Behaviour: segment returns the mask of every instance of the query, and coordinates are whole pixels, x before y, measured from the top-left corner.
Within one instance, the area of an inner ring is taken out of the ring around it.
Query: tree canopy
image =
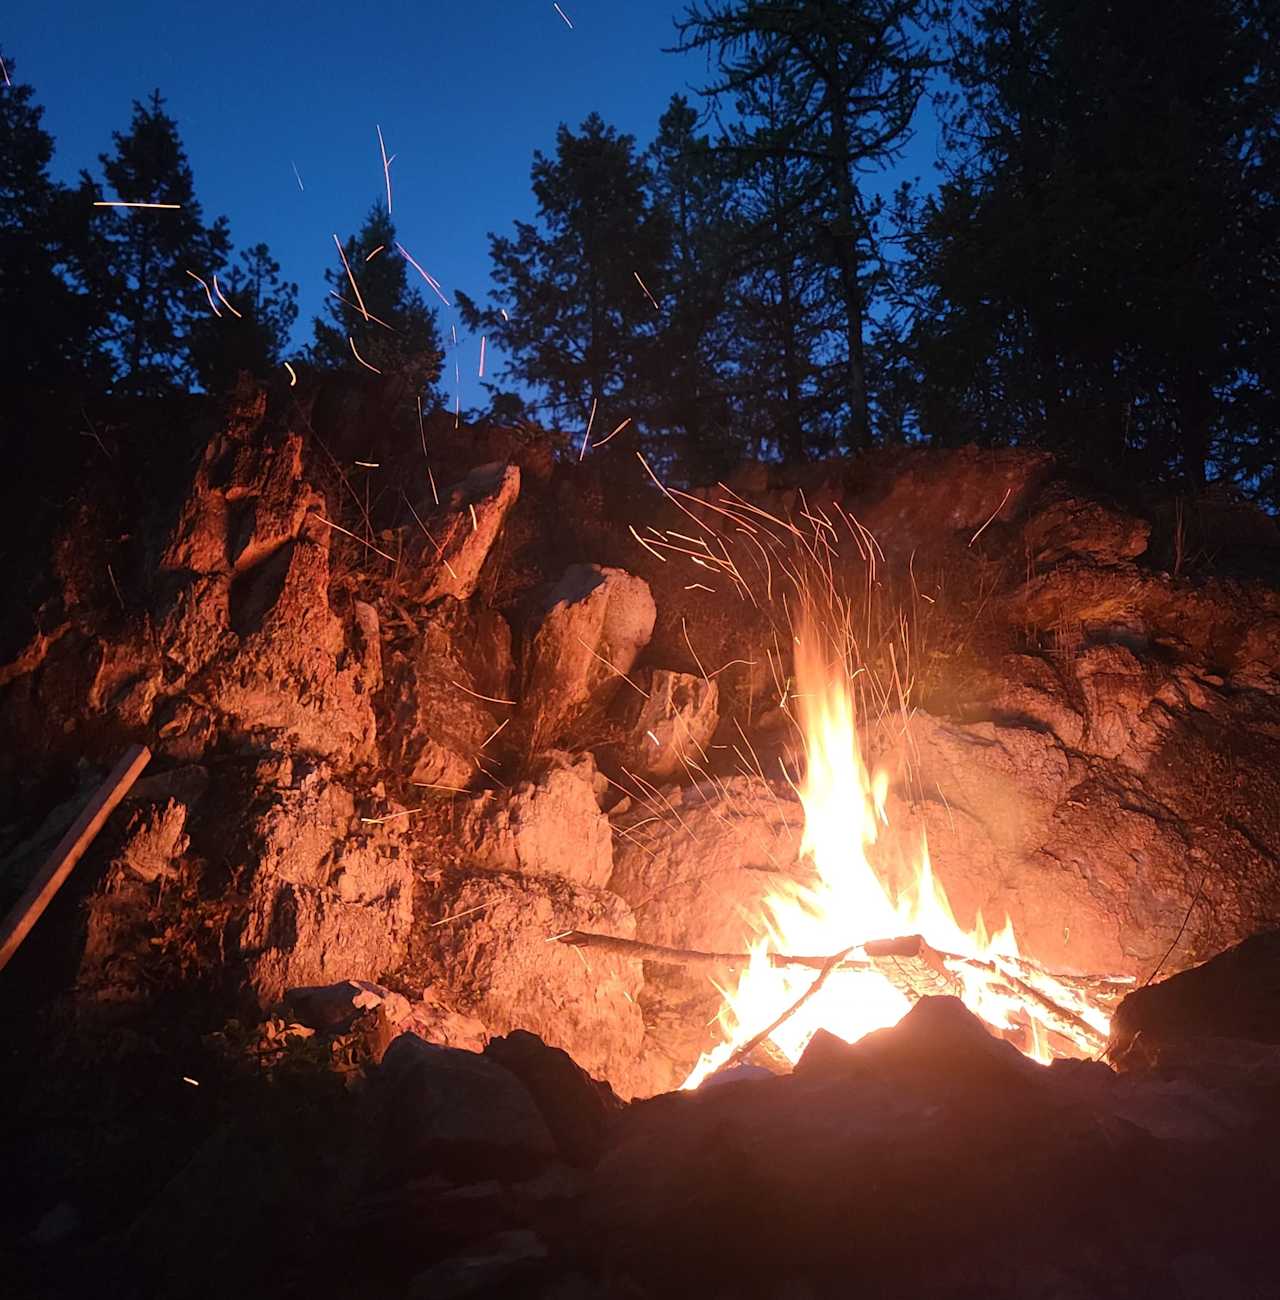
[[[408,276],[421,274],[410,261],[411,254],[399,243],[395,226],[385,206],[380,202],[373,205],[360,231],[340,245],[324,275],[329,291],[325,311],[314,320],[310,360],[320,368],[393,375],[419,392],[434,386],[440,377],[443,355],[435,308],[429,306]]]

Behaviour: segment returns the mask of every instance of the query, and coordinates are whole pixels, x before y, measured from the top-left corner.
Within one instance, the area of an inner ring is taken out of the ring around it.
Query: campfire
[[[725,1041],[700,1059],[685,1086],[695,1086],[711,1073],[766,1042],[793,1065],[820,1027],[850,1042],[873,1030],[896,1024],[923,992],[954,991],[989,1026],[1044,1064],[1058,1055],[1095,1054],[1106,1041],[1110,1018],[1098,997],[1022,958],[1010,919],[990,934],[980,912],[971,931],[957,923],[942,883],[933,875],[926,836],[921,838],[910,884],[893,897],[868,855],[890,830],[885,809],[888,774],[868,770],[855,719],[854,691],[846,652],[809,612],[796,636],[794,701],[805,744],[805,772],[797,789],[806,814],[802,852],[811,859],[817,878],[812,886],[793,883],[767,898],[748,963],[735,984],[722,988],[726,1001],[719,1018]],[[807,953],[831,953],[815,977],[801,966],[774,957]],[[919,942],[887,946],[883,941],[902,935],[919,936]]]
[[[770,601],[782,609],[782,637],[793,646],[789,674],[780,651],[770,657],[782,710],[798,738],[794,763],[780,762],[780,772],[799,798],[805,819],[799,855],[813,872],[808,881],[783,878],[746,922],[756,936],[742,955],[670,950],[574,930],[556,936],[561,942],[644,955],[654,961],[732,969],[732,979],[711,976],[724,1001],[716,1019],[722,1041],[702,1054],[682,1086],[694,1089],[717,1071],[753,1059],[784,1069],[795,1065],[820,1028],[848,1042],[897,1023],[922,995],[956,995],[995,1033],[1044,1065],[1059,1057],[1096,1057],[1106,1048],[1111,1009],[1134,984],[1132,977],[1052,973],[1021,951],[1009,916],[992,932],[979,909],[970,929],[960,924],[932,865],[926,831],[910,843],[891,826],[886,802],[892,776],[886,763],[872,768],[858,723],[859,709],[889,714],[892,696],[876,682],[860,651],[876,590],[879,543],[852,515],[832,511],[856,545],[857,562],[845,565],[836,547],[837,529],[830,515],[805,509],[799,523],[767,514],[724,489],[713,502],[663,488],[669,499],[701,529],[698,536],[652,528],[633,535],[652,553],[680,556],[727,579],[744,599]],[[757,597],[724,530],[707,524],[708,515],[746,535],[765,563],[766,589]],[[706,778],[708,753],[694,742],[679,757],[691,779]],[[898,681],[895,715],[901,732],[910,740],[909,690]],[[752,776],[765,776],[755,751]]]

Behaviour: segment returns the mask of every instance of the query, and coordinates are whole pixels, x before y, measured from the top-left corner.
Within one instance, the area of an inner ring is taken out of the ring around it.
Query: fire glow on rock
[[[1042,1007],[1005,977],[1011,976],[1071,1010],[1105,1038],[1110,1017],[1100,1008],[1020,956],[1011,921],[989,936],[979,913],[971,932],[958,925],[941,884],[934,876],[923,835],[910,885],[893,898],[866,855],[887,830],[888,773],[869,771],[855,721],[854,675],[844,639],[810,609],[798,620],[795,641],[795,688],[791,695],[804,743],[806,769],[798,790],[806,817],[801,852],[811,860],[816,880],[810,886],[793,882],[767,897],[749,962],[733,986],[718,986],[725,998],[718,1020],[724,1040],[703,1056],[683,1086],[694,1088],[801,999],[816,977],[812,968],[773,965],[769,954],[832,954],[876,940],[917,933],[944,954],[968,1007],[998,1033],[1005,1032],[1039,1062],[1087,1051],[1085,1042],[1071,1042],[1045,1024]],[[851,1042],[876,1029],[895,1025],[911,1006],[908,997],[878,970],[835,968],[816,993],[767,1036],[793,1065],[819,1027]]]

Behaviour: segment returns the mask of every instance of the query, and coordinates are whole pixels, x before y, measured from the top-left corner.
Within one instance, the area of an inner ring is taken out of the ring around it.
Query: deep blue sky
[[[159,87],[182,132],[206,218],[226,214],[237,247],[264,240],[300,290],[300,342],[325,293],[322,272],[333,255],[332,233],[351,234],[384,187],[374,124],[380,123],[392,163],[393,211],[401,240],[450,295],[458,287],[483,300],[488,288],[487,234],[533,214],[528,175],[534,149],[552,150],[558,123],[577,125],[592,110],[646,144],[671,94],[698,85],[706,76],[705,58],[661,53],[675,38],[671,20],[684,6],[671,0],[560,0],[571,30],[548,0],[390,0],[375,7],[330,2],[133,0],[111,5],[45,0],[10,9],[0,23],[0,45],[46,110],[45,124],[57,141],[55,172],[68,180],[110,148],[110,132],[127,126],[132,101]],[[936,130],[928,113],[896,176],[930,176]],[[475,363],[479,340],[460,340],[463,406],[482,403]],[[445,338],[454,313],[440,308]]]

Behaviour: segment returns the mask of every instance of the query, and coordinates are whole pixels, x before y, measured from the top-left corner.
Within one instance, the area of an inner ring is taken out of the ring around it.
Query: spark
[[[473,532],[478,532],[478,522],[474,506],[474,504],[469,503],[468,507],[473,525]]]
[[[695,582],[691,584],[686,585],[684,589],[687,591],[690,590],[698,589],[706,591],[714,595],[716,590],[704,584]]]
[[[598,399],[593,398],[592,406],[587,426],[580,449],[579,460],[581,462],[585,456],[590,437],[591,430],[594,420],[596,412]]]
[[[656,747],[661,747],[661,742],[655,733],[651,730],[646,730],[645,735],[651,739]]]
[[[369,542],[339,525],[327,519],[312,510],[309,515],[324,525],[356,541],[378,555],[394,564],[399,563],[396,559],[373,545]]]
[[[478,377],[483,379],[484,373],[486,342],[486,336],[482,335],[480,345],[480,352]]]
[[[456,348],[458,341],[457,339],[456,324],[451,323],[450,327],[452,344]]]
[[[227,299],[223,293],[218,283],[216,272],[212,277],[213,287],[219,299],[235,317],[242,320],[242,313],[237,310]]]
[[[458,577],[441,545],[437,543],[423,522],[412,502],[402,493],[405,501],[424,535],[435,549],[438,557],[449,573],[456,581]],[[434,495],[435,488],[433,480],[432,485]]]
[[[108,563],[106,567],[110,581],[118,602],[123,611],[125,608],[125,603],[111,565]]]
[[[199,283],[205,292],[211,309],[216,317],[220,317],[221,314],[213,298],[208,285],[204,279],[189,269],[186,269],[186,273]]]
[[[156,209],[173,210],[180,209],[182,204],[161,202],[123,201],[94,201],[93,206],[121,208]]]
[[[472,793],[464,787],[453,786],[441,783],[435,783],[419,781],[411,781],[410,783],[421,788],[439,789],[459,793]]]
[[[7,68],[2,57],[0,57],[0,71],[3,71],[4,80],[6,87],[11,87],[11,82]]]
[[[628,529],[636,540],[648,551],[663,563],[668,562],[668,558],[657,551],[643,538],[639,534],[632,525],[628,525]]]
[[[290,376],[290,387],[296,386],[297,382],[297,375],[292,366],[287,360],[283,364]]]
[[[442,291],[439,282],[427,272],[397,240],[396,248],[423,278],[447,306],[451,307],[452,305]]]
[[[189,1076],[182,1076],[182,1081],[187,1084],[194,1087],[199,1087],[199,1081]]]
[[[453,680],[448,680],[447,684],[452,686],[466,694],[478,699],[488,702],[516,707],[517,701],[488,696],[470,689]]]
[[[660,311],[659,305],[650,292],[637,272],[633,271],[634,277],[641,288],[644,294],[656,311]]]
[[[374,373],[381,375],[381,371],[363,359],[358,352],[353,338],[349,336],[349,343],[352,351],[355,358],[360,364]]]
[[[383,166],[386,189],[388,216],[392,210],[392,191],[389,172],[390,161],[387,156],[380,125],[375,125]]]
[[[339,253],[343,265],[355,295],[359,309],[367,322],[370,319],[359,290],[358,286],[352,273],[344,251],[335,232],[332,237]]]
[[[601,447],[606,444],[626,427],[631,421],[632,417],[627,417],[608,435],[603,439],[593,444],[593,448]]]
[[[425,461],[427,461],[427,471],[429,483],[435,505],[439,508],[440,502],[433,474],[429,462],[422,411],[421,396],[417,397],[417,408],[421,442]]]
[[[482,750],[510,723],[511,719],[507,718],[502,721],[489,735],[481,744],[480,749]]]
[[[366,319],[370,322],[378,324],[392,332],[398,332],[396,328],[370,312],[365,312]],[[328,292],[339,301],[358,310],[360,309],[358,305],[345,298],[335,290],[331,289]]]
[[[410,816],[425,809],[425,805],[413,808],[405,809],[379,817],[360,817],[360,823],[368,825],[374,825],[386,823],[397,818]]]
[[[1006,491],[1004,496],[994,512],[987,520],[977,531],[969,541],[968,545],[970,548],[982,533],[995,519],[1003,508],[1012,492],[1012,487],[1009,487]]]
[[[437,927],[452,921],[478,912],[492,905],[494,899],[476,906],[440,919],[431,923],[431,928]],[[438,787],[452,789],[455,787]],[[464,789],[463,793],[468,793]]]
[[[505,308],[500,308],[500,314],[502,315],[504,322],[509,322],[510,318]]]
[[[569,28],[573,30],[574,25],[558,3],[553,3],[553,7]]]
[[[353,463],[358,466],[368,468],[376,468],[380,467],[380,463],[376,462],[370,462],[359,460],[355,460]]]
[[[651,696],[639,686],[609,660],[594,650],[580,635],[577,640],[591,655],[617,676],[629,685],[643,697],[648,700]]]
[[[373,259],[376,255],[385,249],[385,245],[380,244],[375,248],[366,256],[365,261],[367,263]]]
[[[305,188],[302,181],[301,177],[295,162],[291,159],[291,166],[300,191],[305,192]]]

